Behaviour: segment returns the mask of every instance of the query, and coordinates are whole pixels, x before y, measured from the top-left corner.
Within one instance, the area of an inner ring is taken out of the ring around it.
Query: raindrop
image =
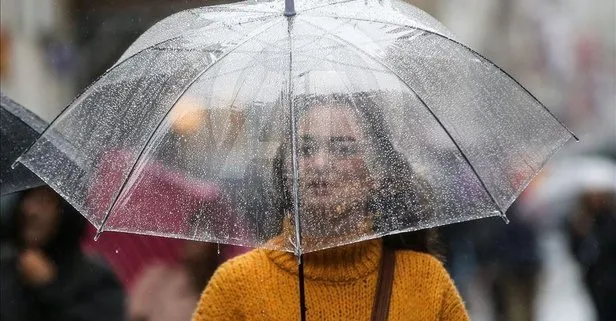
[[[115,254],[118,254],[119,252],[119,250],[117,248],[115,251]]]
[[[220,255],[220,243],[217,243],[217,255]]]

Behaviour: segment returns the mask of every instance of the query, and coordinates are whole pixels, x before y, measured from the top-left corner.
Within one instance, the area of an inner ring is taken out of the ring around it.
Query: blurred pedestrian
[[[11,236],[15,247],[14,255],[3,256],[0,265],[2,280],[0,288],[0,319],[4,321],[23,320],[33,321],[44,320],[69,320],[73,321],[112,320],[124,320],[123,292],[113,273],[101,262],[86,256],[80,251],[80,240],[86,224],[85,219],[77,211],[50,188],[44,186],[24,191],[19,200],[16,213],[12,218]]]
[[[598,321],[609,321],[616,320],[616,306],[613,302],[616,298],[616,193],[609,191],[589,191],[580,195],[580,208],[567,223],[567,229],[570,241],[570,248],[581,267],[585,283],[596,309]]]
[[[199,299],[200,294],[217,267],[217,249],[215,244],[193,241],[186,241],[181,249],[180,258],[181,263],[176,265],[162,264],[155,264],[146,269],[137,280],[129,301],[129,321],[185,321],[190,320]]]
[[[447,270],[451,275],[463,299],[471,297],[471,289],[477,273],[476,250],[476,244],[475,239],[481,232],[483,222],[469,221],[449,225],[438,228],[439,239],[445,260],[445,266]],[[467,308],[470,308],[471,300],[466,300]]]
[[[510,223],[506,224],[499,220],[485,220],[476,240],[477,255],[479,268],[478,273],[485,283],[492,302],[492,309],[495,320],[512,321],[530,321],[535,320],[534,312],[537,294],[539,277],[542,267],[542,261],[539,251],[538,234],[531,221],[526,219],[518,200],[510,208],[507,213]]]
[[[0,260],[4,261],[5,258],[9,258],[15,256],[16,246],[14,238],[12,236],[13,232],[12,230],[14,226],[11,226],[14,214],[19,201],[19,193],[13,193],[0,196]]]

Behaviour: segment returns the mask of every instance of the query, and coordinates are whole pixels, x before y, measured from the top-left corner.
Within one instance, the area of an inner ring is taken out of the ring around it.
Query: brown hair
[[[323,96],[311,95],[299,96],[295,98],[296,107],[301,109],[305,112],[315,106],[340,105],[349,106],[360,121],[360,126],[374,149],[375,153],[374,164],[379,167],[378,188],[372,191],[368,204],[368,211],[374,214],[373,224],[375,232],[380,233],[403,229],[414,226],[424,218],[430,217],[434,212],[431,200],[432,192],[428,184],[415,173],[403,154],[397,151],[391,140],[391,135],[380,107],[376,102],[375,93],[362,92],[353,94],[338,94]],[[384,244],[390,248],[413,250],[437,255],[437,231],[430,229],[416,231],[384,236]],[[285,145],[281,145],[278,149],[273,165],[274,186],[272,200],[280,220],[292,209],[292,197],[285,179],[287,175],[284,163]]]

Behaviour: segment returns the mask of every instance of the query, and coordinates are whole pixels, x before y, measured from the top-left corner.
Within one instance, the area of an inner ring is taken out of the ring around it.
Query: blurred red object
[[[9,34],[7,30],[1,27],[0,28],[0,77],[4,77],[8,72],[11,60],[10,61],[11,56],[12,42]]]
[[[179,249],[181,248],[183,240],[144,235],[112,232],[106,232],[100,237],[98,241],[94,241],[94,237],[96,233],[96,228],[90,225],[83,240],[82,246],[87,253],[101,255],[116,273],[117,276],[124,286],[130,290],[135,280],[145,268],[150,265],[158,262],[170,264],[176,264],[179,259]]]
[[[98,241],[93,241],[97,229],[91,225],[82,245],[90,253],[94,252],[103,256],[113,268],[124,285],[130,289],[134,280],[147,265],[154,263],[178,263],[180,250],[184,240],[155,236],[153,234],[170,237],[186,233],[187,229],[194,228],[193,223],[197,214],[205,208],[214,209],[219,213],[225,209],[217,186],[211,183],[185,177],[185,175],[172,169],[168,168],[156,161],[150,161],[140,169],[139,181],[132,185],[130,197],[120,200],[105,224],[105,230],[125,231],[130,233],[109,231],[102,234]],[[88,198],[88,206],[92,211],[92,221],[102,222],[102,210],[114,192],[105,186],[119,186],[112,182],[122,178],[120,169],[128,163],[128,155],[123,152],[107,152],[103,157],[98,175],[93,181]]]

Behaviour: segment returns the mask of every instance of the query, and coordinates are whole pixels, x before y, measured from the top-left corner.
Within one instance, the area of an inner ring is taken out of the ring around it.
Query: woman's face
[[[299,188],[302,210],[317,219],[334,216],[340,217],[351,211],[364,211],[372,183],[364,158],[366,142],[356,118],[348,107],[342,106],[322,106],[313,108],[301,118],[298,128],[299,136]]]

